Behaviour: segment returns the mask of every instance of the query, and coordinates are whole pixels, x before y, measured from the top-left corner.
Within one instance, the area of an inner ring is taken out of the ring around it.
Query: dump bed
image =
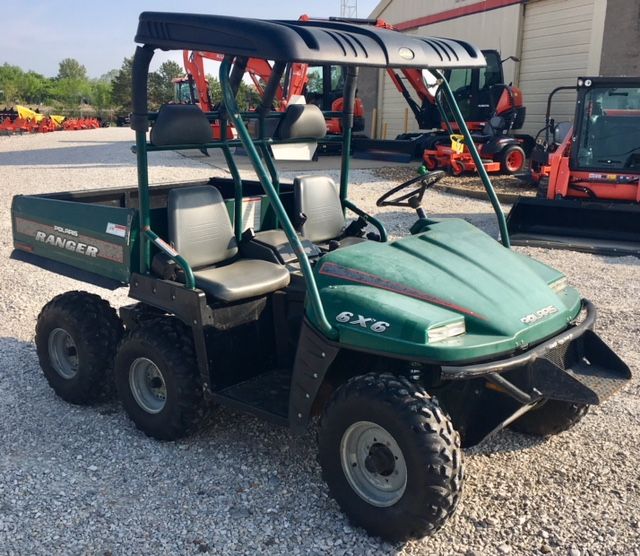
[[[138,188],[133,186],[125,188],[92,190],[33,195],[18,195],[13,198],[11,210],[14,250],[12,257],[86,281],[110,287],[128,284],[131,274],[139,271]],[[268,229],[274,224],[269,201],[258,182],[243,181],[243,228]],[[167,200],[170,189],[204,184],[201,182],[180,182],[150,187],[151,228],[167,241]],[[207,182],[220,190],[227,204],[232,222],[234,217],[234,185],[231,179],[213,178]],[[288,213],[293,211],[292,184],[282,184],[280,196]]]

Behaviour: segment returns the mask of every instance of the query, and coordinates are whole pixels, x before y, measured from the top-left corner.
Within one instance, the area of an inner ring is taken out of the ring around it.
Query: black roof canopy
[[[287,62],[385,67],[447,68],[458,67],[481,67],[487,64],[479,49],[464,41],[449,39],[413,36],[369,25],[361,25],[325,20],[293,21],[263,20],[226,16],[157,12],[143,12],[140,16],[135,42],[166,50],[198,50]]]

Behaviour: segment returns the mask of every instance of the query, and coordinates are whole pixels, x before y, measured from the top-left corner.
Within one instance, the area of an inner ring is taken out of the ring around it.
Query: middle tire
[[[441,528],[453,513],[461,496],[463,480],[463,463],[459,437],[447,415],[420,385],[389,373],[371,373],[352,378],[336,390],[325,409],[319,433],[319,456],[324,478],[332,495],[351,520],[372,534],[390,541],[402,541],[431,534]]]
[[[145,322],[128,334],[122,342],[116,356],[114,374],[117,389],[124,408],[139,429],[149,436],[162,440],[173,440],[186,436],[195,430],[205,414],[205,404],[197,373],[197,365],[190,330],[175,318],[160,318]]]

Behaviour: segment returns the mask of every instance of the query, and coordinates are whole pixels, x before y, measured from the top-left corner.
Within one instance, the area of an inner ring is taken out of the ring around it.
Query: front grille
[[[562,369],[565,370],[569,367],[571,362],[575,359],[574,349],[570,349],[574,342],[564,342],[545,353],[543,357]]]

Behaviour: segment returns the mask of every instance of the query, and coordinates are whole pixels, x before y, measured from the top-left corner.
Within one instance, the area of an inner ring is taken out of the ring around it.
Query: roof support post
[[[343,70],[345,75],[343,94],[343,101],[342,128],[343,138],[341,162],[340,189],[340,198],[343,202],[347,199],[348,191],[350,168],[350,154],[351,148],[352,130],[354,119],[354,111],[358,68],[354,66],[344,66]]]
[[[511,245],[506,223],[506,219],[498,198],[471,135],[450,87],[447,81],[439,70],[432,70],[439,80],[446,99],[452,111],[456,122],[464,137],[465,143],[476,165],[476,167],[497,217],[501,242],[505,247],[510,248]],[[443,117],[446,121],[446,115],[442,114]]]
[[[232,57],[227,55],[221,64],[219,76],[227,114],[234,126],[263,188],[272,204],[277,217],[300,263],[307,288],[307,298],[316,321],[321,332],[330,339],[338,339],[338,331],[327,319],[310,263],[302,245],[275,189],[270,176],[264,165],[248,130],[240,114],[233,91],[229,73],[232,65]]]

